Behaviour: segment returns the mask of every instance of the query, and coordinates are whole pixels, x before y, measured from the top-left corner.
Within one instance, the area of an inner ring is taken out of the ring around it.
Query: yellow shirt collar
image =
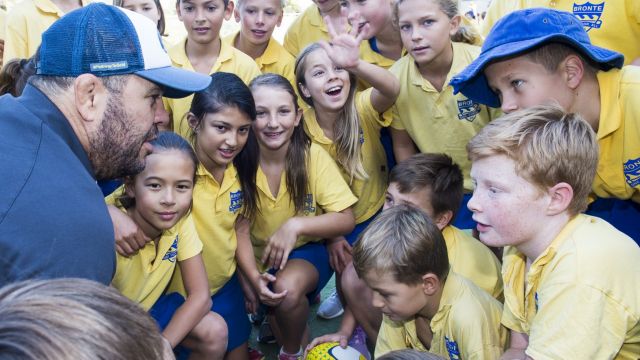
[[[326,33],[328,32],[328,31],[324,22],[324,20],[320,13],[319,9],[314,5],[312,5],[312,9],[309,12],[308,20],[311,25],[317,27],[322,31]]]
[[[223,193],[230,189],[239,180],[237,177],[237,171],[233,164],[229,164],[225,170],[223,178],[222,184],[219,184],[210,172],[200,163],[196,172],[196,178],[204,177],[208,178],[216,184],[220,188],[219,193]]]
[[[193,67],[190,62],[186,53],[186,46],[187,38],[185,37],[169,49],[168,53],[172,61],[177,65],[181,67],[186,69],[193,70]],[[233,57],[233,46],[219,39],[221,43],[220,52],[216,61],[212,69],[211,73],[215,72],[219,67],[220,69],[221,64],[232,59]]]
[[[460,296],[462,287],[458,275],[450,270],[448,273],[441,296],[438,310],[430,322],[430,326],[433,332],[435,333],[445,325],[446,316],[452,306]]]
[[[308,108],[304,110],[304,119],[303,123],[306,133],[311,137],[313,141],[322,144],[327,144],[329,145],[333,144],[333,141],[327,137],[322,129],[318,123],[316,117],[314,108]]]

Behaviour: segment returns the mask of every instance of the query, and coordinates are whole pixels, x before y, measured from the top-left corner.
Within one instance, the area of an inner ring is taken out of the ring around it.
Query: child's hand
[[[331,267],[333,268],[335,272],[340,274],[345,268],[352,260],[352,248],[347,241],[344,236],[340,236],[335,238],[329,239],[326,242],[326,247],[329,254]]]
[[[281,270],[285,267],[288,257],[296,242],[298,237],[298,226],[297,219],[294,217],[286,221],[273,235],[268,238],[266,248],[260,261],[269,268],[277,269]]]
[[[108,210],[111,217],[114,228],[115,242],[117,252],[121,255],[127,257],[134,255],[150,241],[151,241],[128,215],[121,211],[116,206],[109,205]]]
[[[269,289],[268,284],[275,281],[276,277],[273,275],[268,273],[264,273],[260,275],[259,283],[257,291],[261,302],[269,306],[277,306],[284,299],[288,292],[287,289],[279,293],[274,293]]]
[[[355,68],[360,62],[359,48],[367,29],[368,23],[362,28],[358,29],[357,27],[348,29],[348,25],[346,20],[346,16],[342,16],[340,22],[339,29],[335,29],[328,17],[325,17],[325,22],[328,31],[331,38],[331,42],[321,41],[319,43],[326,52],[331,60],[339,67],[346,69]]]
[[[316,346],[323,343],[332,342],[338,342],[342,348],[346,348],[348,344],[348,336],[339,332],[337,333],[329,334],[318,337],[313,340],[305,349],[304,358],[306,358],[308,352]]]
[[[253,287],[250,282],[242,272],[238,270],[238,278],[244,294],[245,300],[245,306],[247,313],[251,314],[255,314],[258,310],[259,300],[257,295]]]

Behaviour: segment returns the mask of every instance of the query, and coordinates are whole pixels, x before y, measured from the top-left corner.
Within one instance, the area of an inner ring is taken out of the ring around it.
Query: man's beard
[[[97,133],[89,135],[89,158],[93,166],[96,179],[101,180],[114,179],[137,174],[144,169],[144,159],[140,157],[140,150],[144,143],[154,138],[158,132],[155,125],[146,133],[142,135],[135,133],[136,128],[134,124],[136,119],[129,118],[126,112],[113,96],[108,101],[103,120]]]

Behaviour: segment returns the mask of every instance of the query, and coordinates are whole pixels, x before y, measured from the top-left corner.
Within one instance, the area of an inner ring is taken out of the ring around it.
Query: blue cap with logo
[[[212,80],[209,76],[190,71],[172,67],[170,59],[162,44],[156,25],[144,16],[125,9],[100,3],[94,3],[68,13],[58,20],[43,33],[37,65],[37,74],[50,76],[73,77],[88,73],[101,77],[114,75],[135,74],[160,86],[164,91],[164,96],[172,98],[184,97],[207,87]]]
[[[483,71],[491,62],[508,58],[522,54],[546,44],[553,43],[562,43],[572,47],[584,56],[594,62],[603,70],[622,67],[625,57],[621,54],[607,49],[592,45],[590,40],[580,21],[572,13],[546,8],[532,8],[512,12],[500,19],[493,27],[485,40],[479,57],[465,68],[462,72],[454,76],[450,83],[454,89],[454,93],[460,92],[470,99],[492,107],[500,107],[500,101],[498,97],[490,88]]]

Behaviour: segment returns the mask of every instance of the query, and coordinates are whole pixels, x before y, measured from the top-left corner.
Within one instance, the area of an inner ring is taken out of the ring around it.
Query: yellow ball
[[[352,347],[348,346],[344,349],[340,347],[338,342],[331,342],[318,345],[309,351],[307,355],[307,360],[367,360],[362,354]]]

